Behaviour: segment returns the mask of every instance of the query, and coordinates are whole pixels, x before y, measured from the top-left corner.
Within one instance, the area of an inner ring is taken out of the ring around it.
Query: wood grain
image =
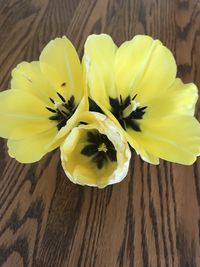
[[[100,190],[72,184],[65,176],[61,167],[58,150],[46,156],[39,163],[23,165],[8,157],[6,144],[5,140],[0,140],[0,261],[0,266],[9,267],[34,266],[55,267],[165,267],[200,267],[200,160],[190,167],[173,164],[162,161],[159,166],[151,166],[141,161],[137,156],[133,155],[130,171],[126,179],[119,184]],[[136,34],[148,34],[163,41],[174,52],[179,68],[179,75],[185,82],[193,81],[200,87],[200,0],[44,0],[0,0],[0,87],[2,91],[9,87],[10,73],[14,66],[24,60],[29,61],[37,59],[44,45],[51,39],[57,36],[67,35],[71,39],[82,57],[84,42],[89,34],[105,32],[111,34],[117,44],[131,38]],[[199,111],[197,106],[197,116]]]

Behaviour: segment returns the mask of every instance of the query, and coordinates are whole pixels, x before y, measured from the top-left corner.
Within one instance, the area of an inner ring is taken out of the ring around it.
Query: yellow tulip
[[[109,36],[105,34],[89,36],[85,44],[85,49],[83,61],[85,66],[89,90],[89,95],[92,100],[90,110],[100,110],[108,116],[114,123],[120,127],[126,137],[128,142],[145,161],[155,164],[159,164],[159,158],[183,164],[192,164],[200,153],[200,124],[194,117],[194,109],[198,96],[196,86],[192,83],[184,84],[180,79],[176,78],[177,67],[172,53],[158,40],[153,40],[150,36],[140,35],[136,36],[131,40],[124,43],[118,48]]]
[[[70,180],[74,183],[84,185],[95,186],[102,188],[110,184],[118,183],[127,175],[131,153],[127,142],[123,135],[118,131],[118,127],[104,115],[96,112],[85,112],[78,118],[81,122],[78,126],[73,128],[62,145],[61,146],[61,158],[63,169]]]
[[[62,143],[63,139],[73,126],[80,112],[87,109],[87,102],[83,97],[84,93],[83,84],[83,71],[77,54],[75,49],[69,40],[65,37],[50,41],[42,51],[39,61],[35,61],[30,63],[24,62],[20,63],[12,72],[11,89],[4,91],[0,93],[0,136],[8,139],[9,154],[20,162],[27,163],[37,161],[44,155],[51,150],[57,147]]]

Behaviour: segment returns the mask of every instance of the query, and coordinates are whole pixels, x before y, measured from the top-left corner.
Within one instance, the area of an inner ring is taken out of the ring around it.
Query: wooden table
[[[9,267],[34,266],[55,267],[63,266],[74,267],[144,267],[174,266],[179,267],[200,267],[200,161],[189,167],[163,162],[158,166],[151,166],[145,163],[137,156],[133,156],[129,173],[126,179],[119,184],[100,190],[72,184],[65,176],[60,163],[59,150],[47,155],[39,163],[24,165],[18,163],[7,155],[7,149],[6,142],[1,139],[0,177],[0,266]],[[66,0],[0,0],[0,87],[2,91],[9,87],[10,72],[19,62],[37,60],[41,50],[49,40],[58,36],[67,35],[72,41],[82,57],[84,42],[89,34],[105,32],[110,34],[118,45],[137,34],[148,34],[163,41],[174,52],[178,65],[178,75],[186,82],[193,81],[200,86],[200,0]]]

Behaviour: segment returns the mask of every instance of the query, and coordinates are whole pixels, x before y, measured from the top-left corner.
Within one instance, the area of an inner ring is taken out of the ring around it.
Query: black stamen
[[[137,94],[135,94],[136,95],[132,98],[132,102],[137,96]]]
[[[63,82],[61,85],[61,87],[64,87],[66,84],[66,82]]]
[[[52,103],[55,104],[55,102],[51,97],[49,98]]]
[[[122,97],[120,93],[120,103],[122,106],[123,102]]]
[[[147,107],[148,106],[146,106],[139,108],[141,111],[145,110]]]
[[[122,107],[123,110],[131,104],[131,100],[129,95],[128,97],[125,98],[127,99],[125,99],[123,104]]]
[[[49,107],[46,107],[46,109],[53,113],[57,113],[55,112],[57,111]]]
[[[66,102],[65,98],[58,92],[57,93],[57,94],[64,103]]]
[[[51,120],[55,120],[58,121],[62,120],[62,118],[59,114],[55,114],[57,115],[54,115],[48,118]]]
[[[70,110],[74,107],[74,103],[75,99],[74,96],[71,96],[69,100],[68,101],[68,105]]]
[[[64,115],[69,116],[69,114],[62,110],[63,111],[61,111]]]

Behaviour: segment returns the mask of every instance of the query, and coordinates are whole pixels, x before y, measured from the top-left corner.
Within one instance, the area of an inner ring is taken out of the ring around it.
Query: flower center
[[[122,111],[123,118],[127,118],[133,111],[137,111],[135,110],[140,107],[140,103],[138,103],[134,100],[132,100],[128,106]]]
[[[104,143],[100,144],[100,146],[98,148],[99,153],[100,151],[107,152],[107,148],[105,144],[106,143]]]
[[[111,105],[111,111],[112,113],[116,118],[124,129],[131,128],[136,131],[141,131],[141,129],[138,120],[142,119],[145,113],[147,106],[141,106],[140,103],[135,101],[136,95],[131,99],[130,96],[127,97],[123,100],[120,94],[120,100],[117,98],[113,98],[109,97],[110,107]],[[98,105],[91,99],[89,99],[89,110],[97,112],[104,113]]]
[[[59,130],[66,125],[67,122],[74,113],[76,109],[76,106],[74,96],[71,96],[69,100],[67,102],[65,99],[61,94],[57,92],[57,94],[59,97],[61,101],[61,102],[54,101],[52,98],[49,98],[52,103],[54,104],[54,108],[46,107],[51,113],[54,113],[54,115],[50,116],[49,119],[55,121],[57,121],[57,126],[58,130]]]
[[[81,154],[82,154],[86,156],[91,157],[91,162],[92,162],[97,165],[97,169],[102,169],[104,165],[105,165],[110,161],[112,162],[117,161],[116,155],[116,151],[111,141],[108,139],[106,135],[102,134],[101,134],[97,131],[89,131],[87,134],[87,138],[88,144],[81,150]]]
[[[110,97],[109,100],[111,107],[111,111],[112,113],[117,119],[124,129],[128,128],[129,127],[136,131],[141,131],[138,120],[140,120],[142,119],[144,114],[145,114],[145,110],[147,107],[148,106],[140,107],[140,103],[136,102],[135,99],[137,95],[136,95],[131,99],[129,95],[125,100],[122,100],[121,94],[120,97],[120,101],[118,98],[114,98],[116,99]]]

